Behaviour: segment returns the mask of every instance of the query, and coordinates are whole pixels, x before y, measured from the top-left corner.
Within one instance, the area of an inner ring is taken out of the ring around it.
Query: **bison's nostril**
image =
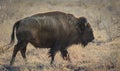
[[[92,39],[92,43],[95,43],[97,41],[93,40]]]
[[[92,43],[95,43],[95,41],[92,41]]]

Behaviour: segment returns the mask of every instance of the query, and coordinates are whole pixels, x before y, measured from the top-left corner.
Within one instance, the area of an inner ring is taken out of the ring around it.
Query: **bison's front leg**
[[[61,49],[60,51],[62,56],[64,60],[68,60],[70,63],[71,61],[68,51],[65,49]]]
[[[54,58],[56,53],[53,51],[51,50],[53,49],[50,49],[49,54],[50,54],[49,57],[51,57],[51,61],[50,64],[53,64]]]
[[[51,57],[51,61],[50,64],[52,65],[54,61],[54,57],[55,57],[57,51],[60,50],[60,44],[59,43],[55,43],[54,47],[50,49],[49,54],[50,54],[49,57]]]

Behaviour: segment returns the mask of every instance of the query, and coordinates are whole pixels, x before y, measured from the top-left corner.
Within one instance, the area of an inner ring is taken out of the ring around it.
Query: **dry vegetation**
[[[57,54],[55,58],[55,64],[54,66],[50,66],[49,61],[50,63],[50,58],[48,58],[48,54],[47,53],[49,49],[35,49],[30,43],[27,47],[27,56],[28,62],[26,65],[20,54],[19,52],[17,55],[16,60],[14,66],[12,67],[9,66],[9,62],[11,58],[13,47],[11,47],[11,49],[4,53],[0,53],[0,71],[5,70],[5,69],[9,71],[120,71],[120,0],[68,0],[27,0],[0,0],[0,47],[1,47],[6,44],[9,43],[13,24],[18,20],[25,17],[30,16],[37,13],[41,13],[51,11],[60,11],[73,14],[77,17],[83,16],[87,17],[94,31],[95,38],[96,42],[95,43],[91,43],[85,48],[84,48],[79,44],[70,46],[69,51],[72,62],[72,63],[67,62],[62,59],[59,52]]]

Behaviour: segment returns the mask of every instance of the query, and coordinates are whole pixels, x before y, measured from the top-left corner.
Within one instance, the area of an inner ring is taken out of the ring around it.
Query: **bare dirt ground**
[[[77,17],[85,16],[87,18],[91,25],[93,29],[95,37],[95,43],[91,43],[87,45],[84,49],[80,44],[71,46],[68,49],[72,63],[67,62],[62,59],[60,53],[58,52],[55,58],[55,62],[54,66],[52,66],[48,63],[50,63],[50,58],[48,58],[48,50],[50,49],[38,49],[34,48],[30,43],[27,47],[27,57],[28,61],[26,65],[20,53],[17,54],[14,66],[10,67],[9,64],[14,46],[11,47],[8,51],[4,52],[5,53],[0,52],[0,71],[49,71],[120,71],[120,0],[71,0],[31,0],[27,1],[23,0],[0,0],[0,48],[8,43],[9,43],[13,25],[16,21],[25,17],[33,15],[33,14],[46,12],[53,11],[60,11],[73,14]]]

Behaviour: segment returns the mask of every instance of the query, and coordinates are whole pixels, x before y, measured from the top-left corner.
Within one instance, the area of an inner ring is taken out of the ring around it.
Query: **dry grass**
[[[0,7],[2,2],[1,1],[9,1],[7,2],[2,4],[3,7],[0,12],[0,18],[3,20],[0,20],[0,47],[10,42],[10,36],[14,22],[22,18],[38,13],[52,11],[56,11],[56,10],[74,14],[76,17],[83,16],[87,17],[94,30],[94,34],[97,42],[93,44],[94,43],[90,43],[87,47],[83,48],[80,44],[76,45],[72,45],[68,50],[69,51],[72,63],[67,62],[62,59],[60,53],[58,52],[55,58],[55,62],[54,66],[52,66],[48,63],[50,63],[50,58],[48,58],[48,53],[47,53],[49,49],[35,49],[30,43],[27,47],[27,56],[28,62],[26,65],[20,53],[18,53],[16,58],[14,66],[12,67],[9,66],[9,61],[10,61],[13,49],[13,47],[11,47],[8,51],[4,53],[0,53],[0,71],[2,71],[2,69],[6,69],[10,71],[119,71],[120,69],[120,42],[120,38],[115,38],[114,40],[107,42],[106,42],[108,39],[113,37],[119,35],[119,25],[118,25],[120,21],[119,20],[119,1],[115,3],[111,0],[109,1],[113,3],[114,4],[106,3],[109,0],[106,0],[106,2],[103,1],[104,2],[99,3],[100,0],[94,1],[96,0],[89,0],[91,1],[84,0],[78,1],[80,0],[74,0],[76,1],[70,0],[69,2],[66,0],[55,0],[51,1],[47,0],[41,1],[37,0],[33,1],[31,0],[27,1],[21,0],[10,0],[12,1],[5,0],[1,0],[0,2]],[[116,26],[113,26],[113,24],[116,24]],[[112,28],[109,27],[112,26]]]
[[[72,71],[74,70],[79,71],[83,70],[84,71],[119,71],[120,63],[119,65],[120,59],[119,61],[120,55],[120,51],[118,46],[117,46],[119,41],[114,41],[114,42],[103,44],[98,46],[94,44],[89,44],[86,48],[82,48],[81,45],[74,45],[72,46],[68,49],[69,51],[72,63],[65,61],[61,58],[60,53],[57,53],[56,57],[55,58],[55,64],[56,65],[52,66],[49,64],[50,60],[50,58],[48,58],[47,51],[48,53],[48,49],[36,49],[31,45],[29,43],[28,47],[27,54],[28,63],[26,65],[20,54],[19,52],[17,55],[16,60],[14,65],[11,69],[9,66],[9,62],[11,58],[11,55],[13,48],[12,48],[8,51],[3,54],[1,54],[0,61],[0,65],[1,63],[3,67],[4,66],[8,69],[12,71],[43,71],[62,71]],[[111,47],[112,46],[114,47]]]

